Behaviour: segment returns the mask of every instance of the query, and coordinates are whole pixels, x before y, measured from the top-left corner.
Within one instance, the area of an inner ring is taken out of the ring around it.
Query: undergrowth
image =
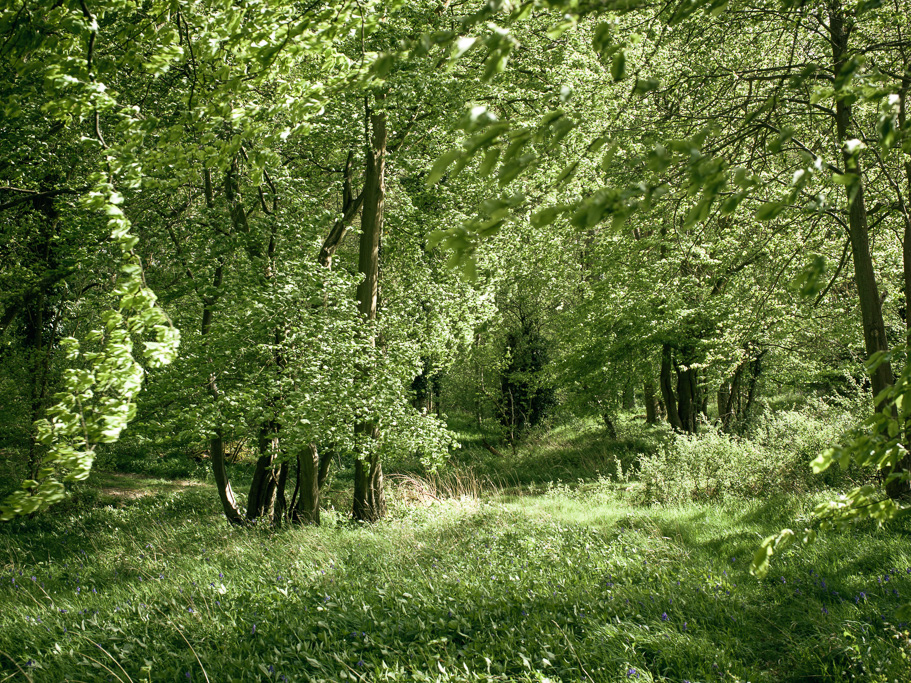
[[[911,648],[905,627],[892,616],[911,590],[911,569],[906,526],[829,536],[810,549],[784,555],[767,581],[756,581],[746,570],[758,537],[805,512],[814,501],[785,497],[766,504],[686,505],[646,509],[628,502],[628,494],[605,478],[579,487],[556,484],[537,494],[477,500],[464,488],[460,499],[447,498],[444,487],[425,484],[435,494],[417,503],[396,494],[391,519],[373,526],[352,526],[340,515],[329,515],[326,528],[232,529],[221,520],[211,490],[198,487],[72,515],[25,520],[0,527],[0,671],[16,680],[51,681],[334,681],[338,680],[539,681],[701,681],[908,680]]]
[[[749,560],[762,536],[807,520],[810,510],[828,494],[819,488],[852,481],[850,470],[822,483],[810,480],[806,465],[840,425],[784,412],[756,423],[747,440],[708,430],[698,437],[680,437],[621,418],[616,439],[608,439],[598,424],[581,421],[553,430],[533,433],[513,452],[504,452],[465,425],[466,448],[440,473],[405,469],[389,476],[389,519],[371,526],[350,523],[350,473],[339,469],[325,495],[322,528],[231,528],[225,523],[210,484],[98,472],[53,514],[0,525],[0,680],[27,681],[429,681],[770,681],[911,681],[911,635],[896,614],[911,594],[909,522],[829,534],[810,547],[784,552],[765,581],[748,575]],[[242,491],[248,468],[241,462],[231,470]],[[135,468],[146,472],[152,456]],[[116,491],[127,495],[111,506]]]

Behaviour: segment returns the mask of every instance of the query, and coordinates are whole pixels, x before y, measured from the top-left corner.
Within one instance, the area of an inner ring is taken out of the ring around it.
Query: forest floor
[[[189,479],[165,479],[133,473],[109,472],[96,471],[91,472],[88,482],[88,489],[97,491],[100,504],[121,505],[125,502],[145,497],[175,492],[191,486],[208,486],[202,482]]]
[[[392,479],[390,518],[374,526],[352,525],[333,509],[326,511],[323,528],[233,529],[223,522],[211,486],[98,473],[91,482],[99,496],[55,514],[0,526],[0,681],[305,681],[309,680],[558,681],[911,681],[911,639],[896,612],[911,593],[911,525],[828,534],[812,547],[792,550],[775,559],[770,577],[760,581],[748,574],[749,559],[762,537],[803,518],[817,499],[799,498],[643,507],[625,489],[605,479],[574,484],[528,485],[489,496],[464,484],[460,491],[411,475]]]

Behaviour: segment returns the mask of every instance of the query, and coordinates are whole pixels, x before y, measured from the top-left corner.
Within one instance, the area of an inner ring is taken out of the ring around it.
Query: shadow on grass
[[[780,562],[782,580],[757,581],[748,575],[745,548],[754,546],[758,530],[776,524],[783,501],[768,501],[744,511],[735,504],[637,508],[606,500],[599,506],[574,498],[526,498],[522,510],[473,503],[463,508],[446,503],[371,527],[342,525],[333,529],[235,530],[216,525],[218,506],[187,490],[174,500],[140,501],[129,511],[100,514],[75,530],[79,544],[67,543],[60,560],[77,565],[77,572],[54,579],[73,601],[71,609],[98,609],[88,630],[138,681],[143,658],[152,662],[153,680],[178,680],[197,667],[196,654],[213,680],[225,680],[241,671],[254,671],[249,680],[340,678],[339,671],[377,678],[438,677],[442,667],[451,680],[531,680],[545,675],[566,680],[620,681],[628,678],[715,681],[736,679],[757,681],[866,680],[877,663],[894,677],[900,669],[903,644],[894,642],[880,614],[891,617],[899,599],[869,589],[870,602],[855,604],[831,593],[849,588],[833,578],[825,588],[811,568],[837,576],[855,561],[897,562],[895,540],[862,533],[816,549],[819,555]],[[56,656],[49,666],[74,665],[93,645],[61,630],[85,618],[77,613],[44,618],[53,631],[29,630],[28,653],[62,642],[76,654]],[[119,550],[130,555],[122,566],[111,548],[98,545],[83,554],[86,534],[100,534],[120,514],[134,536]],[[87,579],[118,589],[116,603],[73,597],[76,585],[91,585]],[[27,535],[33,562],[52,550],[53,539]],[[235,581],[224,596],[208,585],[222,572]],[[849,650],[862,628],[873,655]],[[856,586],[876,586],[876,576],[856,570]],[[860,558],[845,557],[843,543],[865,548]],[[590,513],[604,516],[601,526],[576,523]],[[127,658],[136,638],[143,641],[142,657]],[[911,577],[894,579],[903,592],[911,587]],[[531,513],[563,510],[550,520]],[[93,574],[91,564],[102,562],[106,567]],[[191,653],[181,636],[197,646]],[[153,537],[159,548],[144,548]]]

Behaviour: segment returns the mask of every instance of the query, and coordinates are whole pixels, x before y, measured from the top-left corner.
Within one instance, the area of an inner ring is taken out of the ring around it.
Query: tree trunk
[[[259,442],[259,455],[250,488],[246,515],[249,520],[255,520],[266,516],[271,520],[274,516],[274,512],[277,484],[274,468],[276,445],[276,438],[271,425],[265,425],[260,429]]]
[[[730,385],[727,380],[723,379],[718,389],[716,397],[717,411],[719,421],[723,429],[726,429],[727,425],[727,406],[730,396]]]
[[[855,273],[855,279],[861,311],[866,353],[868,357],[880,351],[888,351],[880,299],[869,245],[867,213],[865,203],[862,170],[859,159],[843,147],[843,159],[846,173],[853,173],[858,177],[854,184],[847,186],[849,205],[849,230]],[[839,3],[833,2],[829,9],[829,14],[835,74],[839,73],[847,61],[850,26],[846,30],[843,10]],[[850,139],[849,129],[852,112],[851,105],[843,98],[836,97],[836,125],[838,140],[842,146]],[[873,372],[871,379],[874,397],[893,383],[892,365],[885,361]]]
[[[694,435],[698,430],[698,424],[697,413],[699,409],[699,401],[697,383],[697,370],[688,366],[686,369],[677,368],[677,390],[678,402],[677,411],[683,430]]]
[[[343,188],[342,215],[336,221],[323,243],[317,261],[324,267],[331,268],[333,258],[353,219],[363,203],[364,195],[363,191],[355,198],[352,191],[352,168],[353,152],[349,152],[346,162],[343,177]]]
[[[299,457],[300,466],[299,477],[300,496],[297,501],[293,515],[296,522],[309,525],[320,525],[320,489],[321,485],[320,476],[320,461],[317,446],[311,442],[303,451]]]
[[[220,425],[214,429],[209,441],[209,453],[218,495],[226,518],[231,524],[240,525],[246,522],[234,495],[227,472],[223,430]],[[223,278],[224,260],[219,257],[213,276],[212,289],[214,293],[211,297],[202,295],[203,308],[200,335],[205,341],[211,330],[214,307],[220,295]],[[214,198],[211,171],[207,169],[204,173],[204,189],[206,205],[209,210],[214,209]],[[220,396],[215,373],[208,374],[207,391],[216,406]]]
[[[746,402],[740,416],[741,421],[747,421],[754,402],[756,388],[762,367],[762,361],[765,351],[760,351],[758,355],[749,363],[750,377],[747,393]]]
[[[654,382],[650,379],[644,382],[643,391],[644,400],[646,412],[646,424],[656,424],[658,420],[657,407],[656,403]]]
[[[741,378],[745,364],[745,361],[738,365],[730,381],[724,382],[722,386],[725,391],[719,390],[719,416],[723,430],[728,431],[731,429],[737,415],[736,407],[740,394]]]
[[[855,274],[855,283],[859,297],[866,354],[868,358],[881,351],[889,351],[885,330],[880,299],[869,245],[867,213],[865,203],[862,167],[858,155],[845,148],[845,143],[852,137],[849,132],[852,110],[850,102],[836,93],[835,112],[837,139],[842,148],[844,171],[855,175],[856,181],[846,186],[849,205],[849,230]],[[850,34],[853,27],[849,22],[846,26],[844,11],[840,3],[836,0],[829,5],[829,18],[834,72],[837,76],[848,60]],[[894,377],[890,362],[881,362],[871,374],[872,391],[875,398],[893,383]],[[886,493],[891,498],[897,498],[908,494],[911,489],[909,482],[890,478],[887,474]],[[889,476],[897,472],[907,473],[911,464],[907,456],[889,472]],[[880,409],[878,403],[873,409]]]
[[[276,526],[280,525],[288,516],[288,503],[285,492],[290,468],[289,462],[285,461],[280,465],[275,502],[275,509],[273,517],[273,524]]]
[[[28,440],[28,479],[38,479],[46,448],[37,441],[35,425],[47,408],[52,357],[60,338],[58,323],[61,306],[55,305],[50,296],[60,280],[54,278],[47,280],[49,274],[62,270],[59,255],[59,212],[52,197],[36,197],[31,202],[32,208],[43,217],[39,222],[37,239],[31,246],[32,252],[41,259],[45,274],[42,281],[49,281],[48,285],[41,284],[31,295],[27,294],[22,298],[24,345],[27,353],[26,366],[29,376],[28,394],[30,413]],[[55,174],[48,174],[40,184],[43,189],[50,189],[57,179]],[[10,311],[16,311],[16,306],[10,306]]]
[[[216,428],[213,435],[209,441],[209,452],[217,491],[226,518],[230,523],[238,525],[246,523],[244,517],[237,503],[227,472],[222,428]]]
[[[374,453],[356,461],[355,466],[355,482],[353,516],[356,521],[373,522],[377,521],[386,515],[387,509],[385,498],[382,465],[377,454]]]
[[[678,431],[685,431],[677,408],[677,401],[671,381],[672,362],[670,345],[664,343],[662,349],[662,358],[659,381],[668,422],[672,428]]]
[[[617,434],[615,426],[611,417],[609,413],[604,413],[602,416],[609,439],[616,440],[617,438]]]
[[[901,210],[904,221],[904,227],[902,247],[904,283],[904,319],[906,326],[906,335],[911,335],[911,212],[911,167],[911,162],[906,155],[903,165],[907,189],[906,194],[909,201],[904,201],[899,194]],[[903,50],[902,52],[906,66],[902,79],[902,87],[900,91],[899,126],[900,130],[906,131],[907,115],[907,98],[908,92],[911,87],[911,71],[907,67],[911,62]],[[906,472],[911,471],[911,456],[906,455],[893,471]],[[904,490],[899,490],[899,486],[893,487],[897,496],[906,495],[911,487],[911,482],[904,484]],[[906,449],[911,443],[911,424],[905,429],[905,443]],[[911,344],[911,337],[905,337],[909,340],[905,343]]]
[[[366,114],[370,119],[373,135],[365,155],[365,172],[359,255],[359,271],[365,276],[357,290],[359,309],[368,322],[375,321],[377,316],[379,273],[379,253],[383,221],[385,193],[385,162],[387,137],[385,112],[371,113],[368,106]],[[381,463],[375,449],[369,449],[369,454],[360,454],[356,462],[354,489],[353,514],[355,520],[373,522],[385,516],[386,510]],[[379,432],[373,423],[368,421],[358,424],[355,429],[356,436],[376,440]]]

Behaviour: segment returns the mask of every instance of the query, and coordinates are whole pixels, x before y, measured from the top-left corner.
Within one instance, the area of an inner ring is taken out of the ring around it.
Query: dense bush
[[[814,476],[809,464],[828,446],[836,441],[853,422],[851,407],[840,403],[831,405],[820,401],[795,410],[763,413],[755,420],[750,430],[742,436],[726,434],[710,427],[698,435],[673,434],[654,455],[646,455],[640,460],[641,494],[645,502],[678,502],[690,500],[710,500],[728,497],[766,497],[783,492],[800,493],[826,486],[845,487],[862,478],[863,473],[855,468],[844,470],[832,468],[821,476]]]

